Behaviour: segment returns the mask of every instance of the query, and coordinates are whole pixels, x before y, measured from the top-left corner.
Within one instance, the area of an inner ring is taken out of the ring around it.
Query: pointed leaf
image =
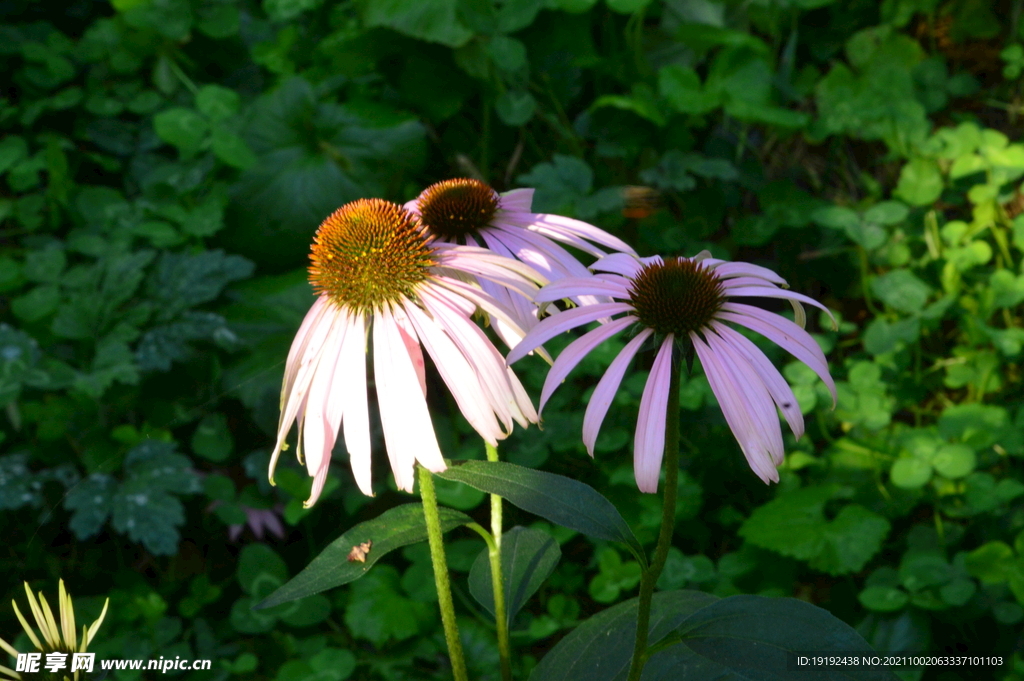
[[[389,510],[374,519],[357,525],[346,532],[327,547],[296,576],[255,607],[262,609],[318,593],[360,578],[381,558],[388,553],[403,546],[426,540],[427,534],[421,504],[416,503],[399,506]],[[444,507],[439,508],[442,531],[446,531],[474,522],[468,515]],[[350,561],[349,556],[353,549],[367,542],[372,542],[362,561]]]
[[[556,540],[546,532],[522,527],[515,527],[505,533],[502,539],[501,552],[507,621],[511,623],[515,616],[554,570],[562,554]],[[489,613],[494,614],[494,600],[488,549],[484,548],[473,564],[469,576],[469,588],[472,595]]]
[[[529,681],[624,681],[627,675],[636,633],[637,599],[633,598],[603,611],[584,622],[552,648],[532,672]],[[655,645],[692,614],[717,601],[717,597],[703,592],[682,590],[655,593],[652,602],[648,645]]]
[[[438,477],[465,483],[483,491],[501,496],[516,506],[555,523],[595,538],[621,542],[627,545],[639,559],[643,554],[643,550],[628,525],[611,502],[590,486],[567,477],[526,468],[505,462],[467,461],[462,463],[456,462]]]
[[[794,654],[829,654],[846,653],[871,654],[871,645],[851,627],[821,608],[793,598],[774,598],[750,595],[739,595],[717,601],[688,616],[676,632],[682,639],[680,643],[666,648],[651,657],[642,676],[644,681],[672,681],[685,678],[721,678],[781,681],[791,679],[795,681],[845,679],[864,681],[894,681],[897,677],[888,668],[879,666],[849,666],[815,669],[796,666]]]

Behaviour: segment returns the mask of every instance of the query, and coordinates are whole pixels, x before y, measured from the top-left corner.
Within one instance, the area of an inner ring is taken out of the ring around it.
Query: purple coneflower
[[[632,358],[650,337],[658,341],[658,351],[642,395],[634,444],[634,474],[640,491],[656,493],[665,443],[666,416],[674,343],[693,347],[728,423],[753,471],[766,482],[779,480],[776,468],[785,456],[776,405],[798,439],[803,433],[803,418],[791,388],[754,343],[724,323],[733,322],[764,335],[810,367],[828,386],[835,400],[836,390],[820,347],[802,327],[805,319],[801,302],[828,309],[806,296],[779,288],[786,282],[772,271],[757,265],[713,259],[706,251],[693,258],[656,256],[640,259],[624,254],[613,254],[598,261],[591,268],[606,273],[584,278],[566,278],[545,286],[535,298],[536,302],[550,302],[584,294],[609,296],[623,301],[577,307],[540,321],[508,356],[510,365],[556,335],[575,327],[619,314],[625,315],[603,324],[568,345],[550,369],[543,388],[540,409],[568,373],[597,345],[628,328],[637,332],[609,366],[590,399],[583,423],[583,440],[591,457],[600,427]],[[730,300],[743,297],[771,297],[791,300],[798,323],[756,307]]]
[[[597,258],[606,255],[599,245],[617,252],[636,254],[629,245],[595,226],[567,217],[532,212],[533,189],[518,189],[500,194],[484,183],[473,179],[461,178],[434,183],[404,207],[420,216],[424,225],[439,241],[485,247],[496,253],[527,263],[552,282],[567,276],[588,277],[590,272],[578,260],[557,242],[574,247]],[[515,318],[519,327],[529,330],[536,321],[536,307],[530,299],[510,289],[488,281],[480,281],[481,287],[516,313]],[[522,335],[496,317],[493,328],[510,347],[522,340]],[[598,302],[585,296],[579,303]]]
[[[311,250],[310,280],[318,296],[294,338],[286,363],[277,441],[270,464],[270,480],[291,425],[298,419],[300,433],[298,452],[314,481],[307,507],[315,502],[323,488],[333,447],[342,427],[355,479],[362,492],[372,496],[370,427],[368,413],[366,363],[367,339],[372,327],[374,377],[385,443],[398,488],[413,491],[415,462],[436,473],[446,469],[427,408],[423,345],[469,423],[492,446],[511,432],[513,421],[525,426],[538,417],[524,389],[482,330],[470,318],[478,307],[523,334],[507,308],[484,291],[464,280],[493,282],[532,297],[545,279],[526,265],[478,247],[438,243],[424,229],[417,216],[395,204],[377,199],[363,199],[344,205],[320,224]]]

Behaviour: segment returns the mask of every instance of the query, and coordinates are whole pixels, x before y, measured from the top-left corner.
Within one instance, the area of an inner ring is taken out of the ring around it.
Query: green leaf
[[[260,609],[266,608],[314,594],[354,581],[365,575],[381,557],[394,550],[403,546],[426,540],[427,536],[421,504],[406,504],[389,510],[372,520],[361,523],[350,529],[329,545],[299,573],[258,605]],[[460,511],[439,507],[442,531],[447,531],[474,521]],[[373,542],[364,562],[349,561],[348,557],[352,549],[368,541]]]
[[[631,14],[640,10],[647,6],[651,0],[607,0],[607,4],[610,9],[621,14]]]
[[[548,3],[544,0],[506,0],[501,5],[497,13],[498,31],[505,34],[514,33],[532,24],[537,15]]]
[[[249,277],[254,270],[254,264],[238,255],[227,255],[220,248],[195,254],[163,252],[147,282],[147,292],[158,306],[158,319],[170,320],[186,309],[214,300],[230,282]]]
[[[857,504],[847,504],[832,521],[825,520],[824,505],[836,493],[832,486],[812,486],[785,493],[768,503],[755,509],[739,530],[739,534],[754,545],[809,562],[812,567],[835,575],[858,571],[879,550],[890,527],[885,519]]]
[[[197,27],[203,33],[212,38],[218,39],[227,38],[238,33],[240,24],[240,12],[237,6],[223,3],[201,5],[198,9],[199,17]]]
[[[196,107],[200,113],[207,117],[212,122],[220,122],[238,113],[240,102],[239,95],[233,90],[217,85],[206,85],[199,89],[195,96]]]
[[[993,296],[992,305],[997,308],[1014,307],[1024,301],[1024,275],[1014,276],[1010,271],[1001,268],[990,274],[989,283]]]
[[[924,282],[908,269],[897,269],[875,278],[871,282],[872,292],[880,299],[893,308],[902,312],[910,313],[921,312],[932,293],[932,289]]]
[[[637,556],[643,555],[643,550],[628,525],[610,501],[588,485],[566,477],[526,468],[505,462],[466,461],[461,463],[454,462],[445,472],[437,475],[445,479],[463,482],[490,494],[497,494],[516,506],[552,522],[596,538],[625,543]]]
[[[903,609],[909,601],[909,597],[907,593],[898,588],[878,586],[870,586],[863,590],[858,596],[860,603],[869,610],[877,612],[891,612]]]
[[[629,665],[636,633],[637,599],[634,598],[601,611],[578,626],[548,652],[531,673],[529,681],[601,681],[624,678]],[[700,591],[668,591],[655,593],[652,599],[648,645],[655,645],[667,636],[690,615],[719,600],[714,596]]]
[[[0,174],[5,173],[28,156],[28,146],[24,139],[18,136],[10,135],[3,138],[0,142]]]
[[[920,335],[921,321],[912,317],[890,322],[881,317],[874,318],[864,332],[862,340],[865,350],[873,356],[890,352],[896,348],[900,342],[908,344],[914,343]]]
[[[658,75],[658,92],[677,111],[685,114],[700,115],[710,112],[720,105],[718,94],[705,92],[701,83],[699,75],[692,68],[675,65],[670,65],[660,69]]]
[[[863,217],[865,221],[887,226],[901,223],[906,219],[909,214],[909,208],[903,203],[896,201],[884,201],[870,207],[864,212]]]
[[[507,621],[511,624],[515,616],[555,569],[562,553],[555,539],[543,531],[520,527],[514,527],[502,535],[501,560]],[[489,549],[485,548],[474,561],[469,576],[469,589],[474,598],[490,613],[494,616],[494,604],[489,553]]]
[[[226,418],[220,411],[206,415],[199,424],[193,434],[191,444],[193,451],[200,456],[214,462],[222,462],[228,459],[233,451],[233,439],[227,424]]]
[[[500,95],[495,102],[495,109],[501,121],[510,127],[518,127],[526,124],[534,115],[536,108],[536,101],[530,93],[525,91],[519,91],[507,90]]]
[[[930,463],[919,458],[911,457],[897,458],[890,470],[890,479],[893,485],[905,489],[917,489],[928,483],[932,476],[932,467]]]
[[[938,473],[948,478],[956,479],[965,477],[975,470],[976,462],[976,457],[972,448],[962,444],[946,444],[939,448],[932,461],[932,465]]]
[[[902,168],[897,186],[893,194],[910,204],[916,206],[930,205],[938,199],[943,189],[943,182],[941,173],[935,161],[924,158],[915,158],[910,161]]]
[[[155,131],[160,139],[176,147],[183,157],[189,157],[198,152],[207,135],[209,128],[207,121],[193,110],[180,107],[176,107],[161,112],[155,115],[153,121]]]
[[[1000,541],[990,541],[966,555],[965,566],[970,574],[987,584],[995,584],[1007,581],[1015,569],[1015,558],[1013,549],[1005,543]]]
[[[279,584],[285,581],[288,575],[288,569],[283,559],[270,547],[261,543],[253,543],[245,546],[240,553],[236,569],[236,576],[243,591],[247,594],[254,595],[266,590],[262,583],[274,583]]]
[[[593,172],[587,163],[579,158],[555,154],[551,163],[539,163],[527,173],[516,178],[519,184],[536,188],[533,203],[533,210],[539,212],[571,212],[571,208],[590,193],[593,187]]]
[[[510,74],[517,74],[528,69],[527,53],[525,45],[518,39],[506,36],[499,35],[491,38],[486,45],[487,52],[496,67],[503,72]]]
[[[222,125],[215,125],[212,132],[211,143],[212,149],[216,157],[223,162],[233,167],[243,170],[250,168],[258,162],[257,157],[243,138]]]
[[[383,26],[415,38],[452,47],[460,47],[470,40],[473,33],[456,19],[457,0],[436,0],[430,3],[424,3],[419,0],[374,0],[363,4],[363,20],[366,27]]]
[[[315,9],[323,4],[323,0],[263,0],[262,5],[269,18],[274,21],[288,21],[294,19],[304,12]]]
[[[681,679],[737,678],[742,679],[772,678],[797,680],[807,678],[806,670],[791,667],[790,658],[795,653],[814,651],[824,653],[862,653],[872,649],[866,640],[851,627],[825,610],[797,599],[739,595],[717,601],[689,615],[675,630],[682,642],[668,647],[651,656],[644,671],[644,681],[674,681]],[[897,677],[886,667],[843,667],[841,678],[862,681],[896,681]]]
[[[389,565],[382,565],[350,588],[344,619],[346,626],[353,636],[368,640],[380,648],[390,640],[404,641],[416,635],[429,623],[436,627],[436,606],[412,600],[402,594],[397,571]]]

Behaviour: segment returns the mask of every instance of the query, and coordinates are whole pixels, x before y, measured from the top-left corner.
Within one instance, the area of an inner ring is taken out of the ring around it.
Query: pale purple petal
[[[725,303],[716,317],[721,320],[734,322],[761,334],[784,349],[812,369],[827,386],[832,394],[834,409],[836,402],[836,388],[828,370],[827,361],[820,347],[809,334],[794,323],[778,315],[756,307],[739,303]]]
[[[665,443],[666,418],[679,419],[679,413],[667,415],[667,409],[671,380],[673,345],[673,334],[668,334],[663,341],[653,364],[641,398],[634,443],[634,474],[640,492],[657,493],[662,460],[664,455]]]
[[[705,329],[704,333],[705,339],[712,351],[732,378],[732,383],[740,388],[740,395],[748,410],[757,425],[757,434],[776,466],[783,462],[784,454],[784,446],[777,412],[772,399],[765,386],[747,360],[731,345],[715,333]]]
[[[539,406],[541,412],[553,392],[584,357],[600,344],[636,322],[631,316],[609,322],[575,340],[564,349],[548,372],[543,388]]]
[[[464,417],[483,439],[496,447],[497,441],[507,436],[508,432],[503,432],[485,396],[474,368],[461,353],[455,344],[436,324],[413,303],[409,302],[405,306],[405,310],[413,324],[420,339],[433,361],[435,366],[451,393]]]
[[[580,237],[596,244],[624,253],[636,255],[635,250],[623,241],[601,229],[582,221],[554,214],[522,213],[509,211],[502,216],[509,221],[520,222],[530,229],[543,229],[560,235],[565,234]],[[559,237],[552,235],[554,239]]]
[[[777,469],[763,445],[753,418],[742,396],[745,387],[734,385],[732,376],[712,349],[696,333],[691,332],[690,337],[709,383],[718,401],[724,416],[752,470],[766,483],[779,480]]]
[[[511,365],[539,346],[563,332],[575,327],[595,321],[601,318],[620,313],[629,312],[634,309],[626,303],[606,303],[575,308],[545,319],[538,323],[509,354],[506,361]]]
[[[741,288],[753,286],[769,286],[774,289],[776,287],[765,280],[756,277],[744,276],[737,276],[737,277],[726,279],[720,279],[720,283],[725,291],[726,295],[731,295],[731,289]]]
[[[799,439],[804,431],[804,423],[801,411],[791,388],[776,368],[753,342],[729,327],[717,321],[712,321],[711,326],[717,333],[746,359],[756,372],[776,404],[782,412],[795,437]]]
[[[545,236],[538,233],[522,229],[513,230],[503,227],[494,227],[484,232],[494,234],[503,240],[506,245],[515,253],[517,258],[532,264],[533,258],[547,266],[548,271],[552,272],[549,279],[565,276],[588,276],[589,272],[586,267],[567,251],[559,245]]]
[[[652,329],[643,329],[632,339],[625,346],[611,363],[594,390],[585,413],[583,425],[583,441],[590,456],[594,457],[594,449],[600,428],[622,380],[626,370],[643,343],[654,333]],[[624,319],[637,320],[631,316]]]
[[[542,289],[534,296],[534,302],[551,302],[582,295],[595,295],[610,296],[618,298],[629,298],[629,291],[617,282],[602,281],[596,277],[579,278],[575,277],[568,277],[553,282]]]
[[[605,256],[591,265],[589,269],[604,272],[609,272],[623,276],[632,280],[643,269],[643,264],[637,257],[624,253],[615,253]]]
[[[398,327],[389,310],[384,310],[375,314],[373,333],[375,377],[381,421],[388,453],[397,486],[408,492],[412,492],[415,479],[415,464],[417,460],[434,472],[444,471],[445,466],[436,438],[424,396],[420,388],[417,376]]]
[[[525,212],[530,212],[532,207],[532,202],[535,190],[532,188],[521,188],[502,193],[499,196],[500,211]]]
[[[786,286],[786,280],[779,276],[778,274],[767,268],[748,263],[740,262],[724,262],[712,269],[720,278],[728,278],[742,276],[751,276],[760,278],[781,286]]]
[[[304,318],[291,344],[285,366],[285,371],[281,394],[280,407],[282,413],[279,419],[279,429],[283,418],[284,401],[292,389],[299,365],[299,360],[304,354],[313,335],[313,331],[319,323],[323,316],[332,306],[326,296],[320,295],[316,299]]]
[[[335,368],[346,333],[348,324],[347,315],[342,312],[338,316],[324,344],[323,353],[310,386],[308,397],[309,408],[306,413],[302,433],[307,471],[312,476],[329,463],[341,416],[339,409],[341,401],[336,401],[332,406],[329,399],[341,386],[341,381],[335,382]],[[328,416],[328,408],[332,412]],[[334,433],[329,432],[333,427]]]
[[[346,448],[349,454],[350,466],[355,480],[360,490],[367,496],[373,496],[371,471],[372,465],[370,426],[369,421],[366,370],[366,339],[364,318],[359,314],[351,319],[350,326],[338,362],[338,367],[345,380],[345,386],[340,395],[342,403],[343,418],[342,425]]]

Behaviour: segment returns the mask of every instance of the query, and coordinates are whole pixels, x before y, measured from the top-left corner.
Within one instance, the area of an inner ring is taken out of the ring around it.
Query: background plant
[[[364,499],[340,466],[316,508],[302,510],[309,482],[298,469],[281,469],[274,490],[264,483],[284,356],[312,296],[302,269],[312,230],[334,207],[364,195],[407,201],[432,181],[455,175],[482,177],[499,189],[536,185],[536,207],[594,221],[648,253],[697,253],[764,263],[842,315],[839,333],[815,327],[841,391],[838,410],[801,364],[785,368],[808,421],[808,436],[790,443],[781,485],[767,489],[748,471],[702,376],[684,377],[680,395],[683,445],[676,537],[660,586],[730,594],[796,595],[853,624],[878,650],[1004,654],[1020,649],[1024,598],[1024,447],[1021,375],[1024,230],[1020,2],[764,0],[744,4],[703,0],[438,0],[430,12],[417,2],[82,0],[57,12],[30,1],[7,3],[0,39],[4,93],[0,105],[0,439],[0,504],[7,541],[0,565],[8,598],[23,579],[52,585],[60,575],[76,594],[81,619],[95,618],[107,592],[112,605],[95,651],[109,657],[183,656],[215,658],[217,678],[442,679],[443,649],[425,545],[406,546],[347,587],[267,612],[249,606],[285,582],[347,528],[408,500],[395,491]],[[660,516],[656,498],[637,495],[627,454],[643,373],[616,399],[591,462],[579,443],[580,403],[619,348],[611,344],[586,360],[545,410],[546,428],[517,434],[501,450],[506,460],[582,479],[610,496],[645,545],[652,544]],[[508,508],[508,520],[554,533],[563,558],[511,625],[522,675],[572,626],[637,589],[632,555]],[[471,675],[483,679],[496,672],[493,636],[470,588],[457,594]],[[446,455],[484,459],[484,451],[454,408],[439,400],[434,411]],[[449,564],[463,585],[484,543],[463,528],[449,535]],[[440,502],[480,520],[487,515],[482,492],[439,480]],[[1013,665],[977,673],[1015,679],[1024,674],[1019,654]],[[524,382],[538,395],[544,369],[522,367]],[[272,515],[284,523],[283,539],[266,528]],[[235,525],[248,525],[237,544],[226,539]],[[3,631],[20,628],[4,610]]]

